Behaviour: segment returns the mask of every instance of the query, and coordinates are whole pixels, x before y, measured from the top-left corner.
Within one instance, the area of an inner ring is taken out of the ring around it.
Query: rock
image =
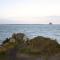
[[[10,38],[9,42],[14,43],[15,43],[15,39],[14,38]]]
[[[20,39],[21,40],[22,39],[23,41],[23,39],[25,35],[26,34],[20,33],[16,33],[15,35],[15,32],[12,36],[12,38],[14,38],[18,40]]]
[[[1,43],[4,44],[9,42],[9,39],[7,38]]]

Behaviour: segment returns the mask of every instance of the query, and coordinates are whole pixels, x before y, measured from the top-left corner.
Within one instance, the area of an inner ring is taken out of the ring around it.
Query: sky
[[[0,24],[46,24],[50,22],[57,24],[60,24],[60,0],[0,0]]]

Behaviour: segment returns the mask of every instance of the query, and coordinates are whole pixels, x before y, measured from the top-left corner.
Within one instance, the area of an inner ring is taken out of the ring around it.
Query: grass
[[[4,41],[1,48],[0,49],[0,58],[6,57],[7,55],[6,56],[7,52],[8,51],[13,48],[15,47],[19,53],[33,55],[38,56],[39,55],[43,55],[47,56],[51,55],[60,54],[60,43],[59,45],[57,41],[46,37],[40,36],[34,37],[36,38],[24,40],[23,37],[24,39],[25,34],[21,33],[16,33],[18,34],[13,34],[11,38],[15,40],[15,42],[11,42],[8,40],[12,40],[10,38]],[[2,53],[1,54],[1,52],[2,52]],[[16,54],[17,54],[17,53],[16,52]]]

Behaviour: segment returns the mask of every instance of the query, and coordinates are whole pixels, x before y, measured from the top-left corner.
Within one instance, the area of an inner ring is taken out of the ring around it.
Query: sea
[[[49,25],[51,24],[0,24],[0,43],[1,43],[7,38],[11,37],[13,33],[24,33],[28,38],[32,38],[37,36],[41,36],[48,37],[52,39],[56,39],[59,44],[60,42],[60,24],[55,24]]]

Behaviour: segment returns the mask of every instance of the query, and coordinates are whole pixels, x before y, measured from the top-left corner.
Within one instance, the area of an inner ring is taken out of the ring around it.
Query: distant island
[[[52,25],[52,22],[49,22],[49,25]]]

